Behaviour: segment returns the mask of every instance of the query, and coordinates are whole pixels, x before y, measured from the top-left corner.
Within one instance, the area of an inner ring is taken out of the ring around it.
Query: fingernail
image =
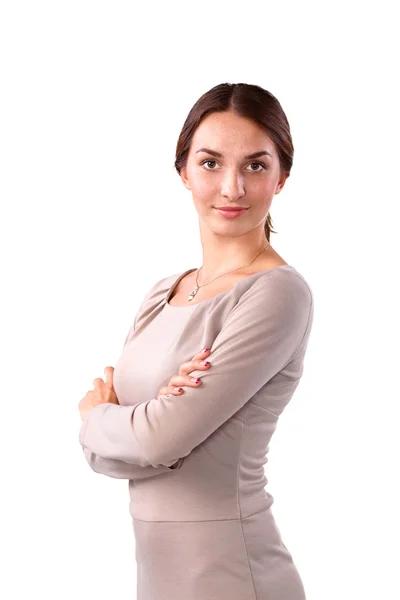
[[[176,387],[172,389],[174,389],[174,391],[182,392],[183,390],[184,389],[180,387]]]
[[[205,348],[207,349],[203,349],[202,352],[203,353],[207,353],[205,352],[209,351],[209,348]]]

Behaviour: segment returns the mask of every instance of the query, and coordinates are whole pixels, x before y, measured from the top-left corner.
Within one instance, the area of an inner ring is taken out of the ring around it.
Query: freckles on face
[[[214,206],[236,201],[247,206],[256,206],[262,209],[269,205],[274,193],[278,177],[271,167],[266,172],[251,172],[249,165],[258,161],[249,160],[246,165],[235,170],[216,164],[220,160],[202,154],[187,165],[187,173],[194,202],[199,210],[210,209]],[[200,165],[205,160],[211,160],[211,164]],[[237,180],[231,173],[236,173]],[[254,169],[258,166],[254,164]]]
[[[220,197],[221,193],[221,188],[217,177],[212,177],[215,173],[210,174],[210,173],[204,171],[198,163],[200,162],[200,157],[197,157],[188,161],[186,169],[187,176],[192,194],[194,202],[200,209],[202,205],[215,204],[215,199]]]
[[[203,120],[195,131],[191,144],[186,169],[187,179],[197,208],[203,212],[215,205],[238,201],[249,206],[257,205],[257,208],[269,204],[274,196],[280,175],[280,169],[278,155],[274,144],[265,131],[254,122],[230,111],[221,113],[212,113]]]

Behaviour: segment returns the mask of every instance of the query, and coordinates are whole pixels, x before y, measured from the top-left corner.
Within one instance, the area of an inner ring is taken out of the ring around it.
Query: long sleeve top
[[[260,600],[265,597],[304,600],[304,590],[292,557],[282,540],[271,511],[273,496],[266,489],[265,468],[270,441],[280,416],[292,397],[301,379],[314,315],[313,293],[305,278],[291,265],[283,265],[255,273],[238,281],[232,289],[200,302],[185,306],[170,305],[168,301],[181,278],[194,269],[171,275],[156,282],[145,294],[114,369],[114,386],[120,405],[108,403],[99,405],[88,412],[80,428],[79,440],[91,468],[98,473],[129,481],[130,509],[135,531],[138,572],[138,599],[189,600]],[[206,347],[211,348],[209,370],[193,370],[190,375],[202,379],[200,387],[183,386],[184,392],[179,396],[164,394],[157,398],[160,388],[166,385],[182,364]]]

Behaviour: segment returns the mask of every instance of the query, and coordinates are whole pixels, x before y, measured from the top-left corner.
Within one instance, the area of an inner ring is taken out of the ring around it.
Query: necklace
[[[198,277],[200,269],[198,271],[196,275],[196,286],[193,291],[189,294],[188,299],[188,301],[191,301],[195,296],[200,288],[207,284],[224,275],[240,269],[245,268],[251,265],[261,253],[265,251],[270,245],[269,243],[249,264],[243,267],[240,267],[231,271],[229,271],[218,276],[206,283],[201,285],[198,285]]]

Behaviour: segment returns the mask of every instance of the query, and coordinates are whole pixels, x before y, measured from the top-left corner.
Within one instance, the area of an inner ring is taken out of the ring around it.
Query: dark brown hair
[[[264,129],[275,144],[278,154],[281,171],[285,172],[289,176],[293,161],[294,148],[287,118],[277,98],[268,91],[256,85],[241,83],[222,83],[212,88],[201,96],[192,107],[185,121],[179,136],[176,148],[175,167],[179,175],[181,170],[186,164],[191,142],[195,131],[203,118],[212,113],[233,110],[240,116],[251,119]],[[266,240],[270,241],[270,233],[275,233],[270,213],[268,213],[265,225]]]

